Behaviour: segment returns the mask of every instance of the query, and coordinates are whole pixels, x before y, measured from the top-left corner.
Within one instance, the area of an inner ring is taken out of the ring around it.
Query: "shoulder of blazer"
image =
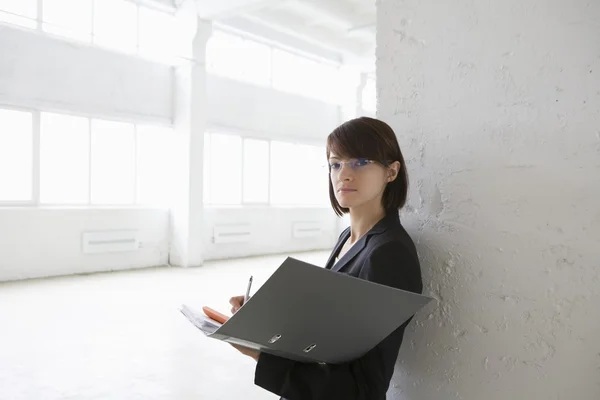
[[[384,258],[391,257],[396,258],[396,256],[405,260],[401,266],[404,270],[403,276],[410,281],[410,290],[418,293],[422,293],[422,280],[420,264],[415,246],[413,241],[404,228],[399,224],[370,237],[365,249],[366,251],[365,257],[368,259],[384,257]]]

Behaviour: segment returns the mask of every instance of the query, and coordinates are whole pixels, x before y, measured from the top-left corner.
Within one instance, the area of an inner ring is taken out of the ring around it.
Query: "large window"
[[[172,58],[178,56],[184,57],[189,55],[186,50],[186,41],[180,34],[179,26],[175,16],[171,14],[143,7],[139,7],[139,53],[150,58],[161,60],[165,58]]]
[[[170,200],[171,188],[169,185],[173,178],[171,166],[173,158],[173,132],[171,128],[143,125],[137,125],[136,130],[136,202],[139,204],[165,206],[170,206]]]
[[[188,57],[189,53],[183,43],[192,41],[190,37],[185,38],[174,14],[146,7],[129,0],[41,0],[41,29],[45,32],[118,50],[140,54],[160,61],[173,62],[177,56]],[[0,0],[0,22],[9,23],[36,29],[38,25],[36,20],[38,16],[38,0]]]
[[[328,204],[328,178],[327,169],[323,167],[326,163],[325,151],[322,147],[273,141],[271,145],[271,205],[300,205],[315,206]]]
[[[207,68],[209,72],[230,78],[255,84],[270,86],[276,89],[309,97],[335,104],[340,104],[345,101],[345,89],[348,85],[345,75],[341,70],[340,66],[306,57],[224,31],[215,30],[212,35],[207,45]]]
[[[320,62],[285,51],[274,48],[273,55],[273,87],[280,90],[304,95],[308,97],[312,97],[336,104],[340,102],[340,96],[342,73],[338,67]]]
[[[207,44],[207,50],[206,54],[208,71],[212,73],[234,79],[262,85],[270,85],[271,81],[271,49],[269,46],[231,34],[216,29],[213,33]]]
[[[135,132],[133,124],[109,121],[92,120],[91,141],[91,204],[134,204],[135,190]]]
[[[245,138],[239,136],[219,133],[206,133],[205,137],[204,182],[204,200],[206,204],[217,205],[247,205],[258,204],[282,206],[323,206],[328,204],[328,178],[325,155],[323,147],[287,142]]]
[[[0,109],[0,202],[11,202],[32,201],[32,159],[33,149],[32,120],[32,113],[26,112]]]
[[[141,125],[44,112],[39,113],[39,131],[34,128],[33,119],[38,113],[0,109],[0,202],[14,204],[25,202],[47,205],[131,205],[138,204],[158,206],[170,206],[169,182],[172,176],[171,164],[173,136],[172,128]],[[37,153],[39,149],[39,198],[34,198],[34,168]],[[39,133],[39,148],[33,145]]]
[[[37,24],[36,20],[37,16],[37,0],[0,0],[0,22],[4,22],[29,28],[36,28]]]
[[[264,140],[248,139],[243,140],[243,203],[268,203],[269,199],[269,157],[270,151],[268,142]]]
[[[362,94],[362,108],[365,110],[374,112],[376,109],[376,82],[374,76],[368,76]]]
[[[137,33],[137,7],[134,3],[122,0],[96,0],[94,10],[94,43],[109,47],[131,52],[136,51]]]
[[[89,122],[86,118],[47,113],[41,113],[40,150],[40,202],[48,204],[87,204],[89,199],[89,173],[90,155]]]
[[[89,42],[92,34],[92,26],[93,4],[92,0],[44,0],[43,5],[43,30],[47,32],[71,38]]]
[[[229,205],[240,204],[242,200],[242,140],[239,136],[215,133],[205,134],[208,138],[204,144],[206,157],[204,163],[207,173],[205,173],[206,182],[204,186],[205,190],[204,196],[205,202],[210,204]]]

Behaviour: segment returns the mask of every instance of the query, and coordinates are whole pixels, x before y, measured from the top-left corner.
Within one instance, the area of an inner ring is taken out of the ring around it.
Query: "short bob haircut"
[[[360,117],[346,122],[335,129],[327,138],[326,151],[328,160],[332,153],[341,158],[363,158],[372,160],[386,167],[397,160],[400,164],[399,174],[394,181],[388,183],[383,193],[382,202],[386,214],[400,209],[405,205],[408,189],[408,176],[403,156],[393,129],[383,121],[367,117]],[[329,197],[333,209],[338,216],[348,213],[350,209],[341,207],[336,198],[333,186],[329,178]]]

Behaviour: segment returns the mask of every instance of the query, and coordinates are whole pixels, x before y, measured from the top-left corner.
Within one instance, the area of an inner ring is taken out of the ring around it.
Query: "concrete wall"
[[[584,0],[542,2],[533,0],[480,1],[386,0],[378,4],[377,61],[378,115],[394,127],[405,152],[412,181],[410,204],[402,218],[418,244],[428,293],[438,301],[419,314],[407,334],[388,399],[442,400],[569,399],[592,400],[600,398],[600,278],[600,2]]]

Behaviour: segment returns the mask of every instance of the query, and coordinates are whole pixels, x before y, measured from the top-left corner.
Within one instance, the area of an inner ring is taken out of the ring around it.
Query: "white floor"
[[[229,313],[228,298],[234,295],[243,295],[250,274],[254,275],[254,289],[259,288],[286,256],[271,256],[210,263],[195,269],[163,268],[5,283],[0,284],[0,399],[87,399],[225,399],[268,400],[278,398],[253,384],[255,362],[225,343],[206,337],[186,320],[176,308],[183,303],[200,306],[206,304]],[[325,265],[328,252],[293,254],[297,258],[319,265]]]

